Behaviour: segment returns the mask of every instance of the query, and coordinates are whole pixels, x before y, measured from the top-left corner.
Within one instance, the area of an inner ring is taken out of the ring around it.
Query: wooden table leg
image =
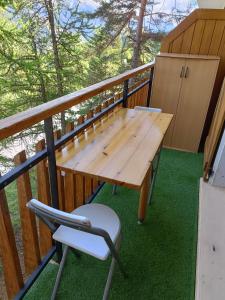
[[[148,199],[150,188],[151,180],[150,180],[152,169],[152,167],[150,167],[147,173],[142,186],[141,188],[139,202],[138,217],[138,221],[142,223],[144,220],[146,215]]]

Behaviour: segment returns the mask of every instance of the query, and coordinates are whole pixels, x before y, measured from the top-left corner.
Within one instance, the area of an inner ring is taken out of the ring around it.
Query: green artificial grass
[[[194,300],[195,272],[196,246],[199,178],[202,173],[202,155],[169,150],[163,150],[162,152],[152,204],[148,209],[147,219],[143,225],[137,225],[138,192],[124,188],[118,187],[118,195],[112,196],[112,186],[106,185],[98,195],[96,201],[112,207],[118,214],[122,222],[123,238],[120,256],[129,275],[128,279],[124,279],[117,268],[114,274],[110,298],[117,300],[122,299],[181,300]],[[106,279],[110,261],[103,262],[84,254],[79,260],[71,253],[67,262],[58,294],[58,299],[101,299]],[[58,267],[50,263],[24,299],[50,299],[51,294]]]

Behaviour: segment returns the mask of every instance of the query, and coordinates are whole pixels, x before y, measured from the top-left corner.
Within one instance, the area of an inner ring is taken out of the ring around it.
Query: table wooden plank
[[[120,181],[128,176],[132,174],[132,181],[130,181],[130,184],[133,185],[141,178],[144,180],[146,174],[149,169],[157,151],[169,126],[172,119],[172,115],[168,114],[159,114],[158,118],[155,120],[154,124],[148,132],[144,139],[139,145],[139,146],[133,154],[129,159],[123,169],[121,169],[120,174],[117,178],[119,182]],[[142,185],[141,181],[139,185]]]
[[[83,137],[77,139],[59,153],[57,153],[57,167],[68,172],[72,172],[85,175],[89,175],[96,177],[100,180],[104,180],[129,187],[140,189],[150,165],[169,125],[172,119],[172,115],[160,113],[153,113],[142,111],[138,111],[130,109],[122,109],[112,114],[105,120],[95,126],[94,129],[89,129]]]
[[[136,117],[136,119],[129,123],[117,133],[109,143],[107,142],[103,144],[101,148],[99,153],[95,153],[93,159],[87,163],[88,158],[84,160],[76,166],[77,171],[85,169],[89,174],[95,174],[100,177],[106,174],[109,178],[118,180],[114,178],[117,177],[120,172],[120,168],[126,163],[130,156],[137,148],[139,144],[143,140],[149,129],[153,124],[154,120],[158,117],[156,113],[149,121],[148,115],[143,116],[143,119]]]

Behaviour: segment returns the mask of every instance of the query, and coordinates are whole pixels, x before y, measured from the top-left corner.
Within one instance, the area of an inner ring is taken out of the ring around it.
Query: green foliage
[[[128,37],[130,33],[125,23],[122,22],[125,15],[129,14],[134,8],[134,1],[128,1],[124,13],[119,15],[121,3],[111,7],[105,2],[102,7],[102,12],[106,4],[108,11],[118,13],[117,20],[113,16],[95,27],[93,20],[101,14],[101,10],[93,15],[80,11],[79,5],[71,5],[70,1],[35,0],[31,1],[26,0],[0,1],[0,105],[0,119],[4,118],[59,97],[58,80],[52,36],[48,10],[49,3],[53,3],[54,26],[57,50],[59,61],[58,70],[62,79],[62,86],[63,94],[67,94],[82,88],[118,74],[130,68],[133,50],[133,45]],[[32,150],[31,145],[44,128],[40,126],[36,128],[32,128],[9,140],[0,142],[0,151],[6,147],[14,146],[14,140],[22,139],[30,133],[30,139],[27,148]],[[79,109],[67,111],[66,116],[69,120],[74,120],[79,114],[83,114],[91,107],[100,102],[107,95],[100,95],[80,105]],[[142,56],[142,62],[148,62],[158,50],[160,44],[148,41],[145,45],[145,50]],[[2,154],[0,161],[6,168],[10,164],[10,160]],[[114,36],[118,29],[116,22],[123,25],[118,35]]]

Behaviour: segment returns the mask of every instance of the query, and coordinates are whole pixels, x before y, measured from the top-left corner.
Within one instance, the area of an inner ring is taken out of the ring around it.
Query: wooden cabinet
[[[168,147],[197,153],[204,124],[215,80],[219,62],[219,57],[211,56],[183,55],[162,53],[156,57],[156,63],[153,84],[150,106],[162,108],[163,112],[175,114],[173,120],[164,140],[164,145]]]

